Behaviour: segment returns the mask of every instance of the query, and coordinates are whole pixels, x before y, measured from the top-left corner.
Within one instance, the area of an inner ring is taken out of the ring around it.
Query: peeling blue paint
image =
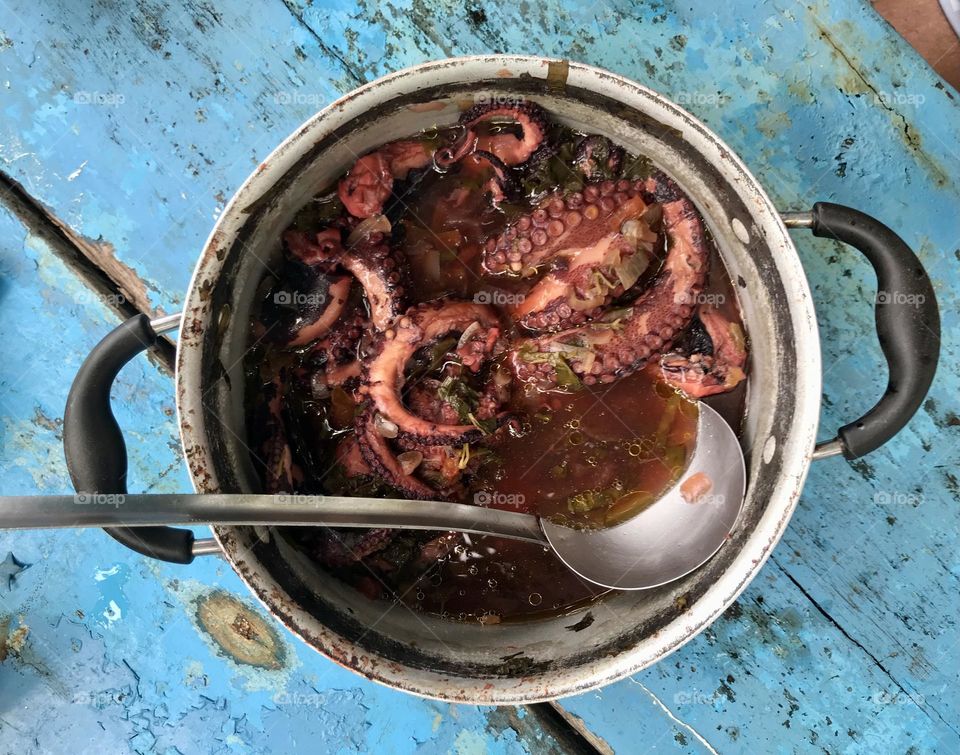
[[[508,51],[571,57],[625,74],[683,103],[737,151],[784,209],[804,209],[818,199],[850,204],[884,219],[920,252],[940,295],[945,337],[940,374],[924,410],[895,442],[854,467],[835,459],[814,466],[800,507],[774,560],[724,620],[665,662],[628,681],[564,702],[600,738],[619,750],[714,750],[949,751],[960,747],[960,666],[955,651],[958,583],[958,318],[960,101],[864,3],[731,0],[721,8],[672,2],[580,4],[558,0],[502,5],[409,0],[381,4],[320,0],[249,8],[231,3],[144,4],[128,14],[109,7],[93,12],[75,3],[19,4],[2,28],[12,44],[0,47],[0,155],[2,168],[78,232],[106,242],[145,280],[152,304],[170,312],[179,306],[196,255],[224,201],[269,150],[315,110],[358,83],[410,64],[451,54]],[[0,548],[32,564],[0,598],[0,615],[24,616],[28,630],[23,651],[0,663],[0,744],[36,741],[36,750],[58,750],[61,730],[81,731],[91,750],[112,751],[119,745],[161,752],[251,752],[325,744],[332,750],[523,752],[534,740],[494,724],[490,710],[420,701],[365,683],[309,652],[284,632],[289,669],[250,671],[218,654],[190,617],[188,598],[207,588],[244,595],[237,578],[209,560],[184,569],[144,562],[97,533],[0,535]],[[87,349],[114,324],[111,314],[14,221],[0,213],[0,334],[16,359],[0,363],[0,459],[5,493],[69,490],[57,433],[67,384]],[[819,310],[825,364],[824,434],[866,409],[886,381],[872,329],[873,278],[855,252],[801,234],[796,237]],[[143,359],[127,368],[117,390],[121,422],[131,433],[133,489],[188,489],[175,438],[169,381]],[[122,104],[83,105],[84,95],[123,95]]]

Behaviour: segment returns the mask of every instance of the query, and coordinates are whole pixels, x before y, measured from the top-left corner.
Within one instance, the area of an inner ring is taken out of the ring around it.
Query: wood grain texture
[[[721,622],[668,660],[628,681],[562,703],[599,741],[625,753],[641,746],[659,751],[952,751],[960,746],[958,634],[958,514],[957,285],[960,256],[960,122],[957,96],[867,6],[853,0],[710,4],[601,2],[595,5],[553,0],[532,5],[406,1],[385,3],[318,2],[262,5],[141,3],[122,10],[116,4],[17,3],[0,27],[0,166],[66,224],[137,273],[150,307],[170,312],[179,306],[196,255],[223,203],[268,151],[314,111],[357,84],[403,66],[447,55],[498,51],[567,56],[609,68],[657,89],[700,116],[743,158],[783,209],[804,209],[818,199],[850,204],[890,223],[919,253],[935,280],[945,323],[941,371],[923,411],[893,443],[854,466],[835,459],[814,466],[795,518],[770,565]],[[873,275],[854,251],[798,233],[796,240],[817,301],[825,368],[823,437],[871,404],[886,382],[872,326]],[[391,714],[389,730],[424,716],[402,696],[348,678],[358,697],[326,697],[320,706],[351,732]],[[129,558],[131,586],[167,600],[173,572]],[[457,713],[470,744],[500,747],[491,714]],[[53,434],[30,438],[22,486],[59,450]],[[203,719],[200,730],[211,733],[225,718],[186,718],[191,696],[169,691],[179,723]],[[254,716],[223,671],[218,683],[233,716]],[[184,619],[168,631],[170,652],[197,641],[197,628]],[[168,688],[181,670],[158,663],[142,676]],[[230,574],[211,574],[203,567],[179,578],[237,587]],[[66,335],[74,369],[93,336]],[[71,552],[77,565],[98,558],[96,539]],[[146,475],[162,441],[143,431]],[[447,712],[432,746],[453,748]],[[307,726],[313,709],[286,714],[285,727]],[[365,694],[389,710],[364,713]],[[144,625],[163,614],[142,603]],[[315,657],[304,663],[315,669],[334,669]]]

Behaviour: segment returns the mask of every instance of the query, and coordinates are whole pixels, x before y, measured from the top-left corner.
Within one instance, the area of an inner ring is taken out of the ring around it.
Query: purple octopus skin
[[[383,528],[362,530],[338,529],[320,529],[313,544],[316,549],[320,561],[327,566],[333,568],[350,566],[382,550],[393,541],[397,531]]]
[[[460,161],[460,165],[470,171],[476,171],[486,169],[492,173],[491,177],[486,183],[484,188],[492,197],[494,206],[508,198],[519,195],[520,185],[510,168],[502,160],[492,153],[486,151],[478,150],[466,156]]]
[[[414,499],[429,500],[440,498],[453,498],[450,494],[438,491],[413,475],[404,472],[395,452],[390,446],[388,439],[378,429],[375,416],[376,412],[372,407],[368,407],[357,416],[355,423],[356,436],[363,459],[370,468],[375,476],[379,477],[405,497]]]
[[[490,152],[508,166],[518,166],[528,161],[545,142],[550,124],[545,111],[531,100],[517,103],[507,104],[498,102],[477,104],[461,114],[460,122],[465,129],[467,140],[472,141],[474,150]],[[494,121],[498,119],[514,120],[523,132],[520,138],[508,132],[485,134],[476,134],[481,123]]]
[[[623,147],[615,146],[608,138],[598,135],[592,135],[583,138],[577,145],[574,157],[574,167],[582,173],[587,180],[596,180],[606,176],[619,174],[621,170],[625,153]]]
[[[565,195],[555,193],[545,198],[532,213],[521,216],[505,228],[503,232],[486,240],[483,252],[483,267],[489,274],[531,274],[565,250],[592,246],[611,230],[618,230],[623,222],[640,215],[646,207],[644,196],[648,191],[645,181],[620,180],[589,183],[582,190]]]
[[[264,440],[260,448],[262,461],[265,469],[264,480],[265,493],[273,494],[293,491],[301,474],[293,461],[293,454],[288,439],[282,415],[283,389],[285,376],[282,372],[265,388],[268,395],[264,410],[266,417],[262,420],[264,427]]]
[[[669,249],[661,271],[646,291],[615,321],[605,323],[602,318],[579,327],[544,336],[516,341],[511,349],[511,364],[518,379],[544,390],[560,388],[558,368],[561,359],[584,384],[608,383],[642,368],[666,351],[690,323],[707,274],[709,255],[702,224],[696,209],[688,199],[681,197],[668,202],[662,206],[663,222]],[[649,196],[658,192],[664,197],[673,194],[669,186],[659,186],[657,181],[649,179],[643,191]]]
[[[329,269],[342,268],[352,274],[362,286],[370,308],[370,320],[377,331],[385,330],[396,317],[405,310],[407,294],[410,285],[406,259],[389,241],[382,232],[375,232],[364,235],[345,248],[341,239],[341,230],[337,228],[328,228],[314,236],[298,231],[289,231],[283,236],[289,251],[302,262],[309,265],[319,265]]]
[[[461,333],[461,340],[456,349],[462,368],[476,373],[484,362],[500,351],[500,321],[493,309],[483,304],[453,300],[438,300],[413,307],[389,329],[377,337],[369,357],[365,360],[361,392],[368,397],[381,420],[396,426],[396,441],[408,449],[439,445],[461,445],[482,440],[485,432],[472,424],[445,424],[416,414],[404,404],[401,394],[404,385],[406,364],[418,350],[435,343],[451,333]],[[480,403],[484,414],[495,414],[496,408]],[[506,421],[507,416],[493,416],[498,425]]]

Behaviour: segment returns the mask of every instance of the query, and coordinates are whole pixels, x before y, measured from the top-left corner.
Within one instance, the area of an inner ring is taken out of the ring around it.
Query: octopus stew
[[[266,491],[439,499],[532,512],[581,527],[607,527],[638,512],[678,479],[696,437],[697,399],[723,393],[722,409],[734,423],[742,407],[747,349],[732,287],[695,207],[670,178],[608,140],[554,124],[539,105],[525,103],[472,107],[455,124],[394,141],[360,157],[337,183],[316,195],[283,236],[284,260],[261,285],[246,367],[250,445]],[[398,600],[432,615],[487,624],[571,610],[603,593],[566,570],[551,552],[533,544],[464,534],[301,528],[286,531],[300,549],[371,598]]]

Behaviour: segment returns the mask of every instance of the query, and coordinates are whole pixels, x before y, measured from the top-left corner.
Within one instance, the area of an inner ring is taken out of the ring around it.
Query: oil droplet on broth
[[[528,601],[531,605],[535,607],[541,604],[543,599],[541,594],[537,592],[533,592],[528,596]]]

